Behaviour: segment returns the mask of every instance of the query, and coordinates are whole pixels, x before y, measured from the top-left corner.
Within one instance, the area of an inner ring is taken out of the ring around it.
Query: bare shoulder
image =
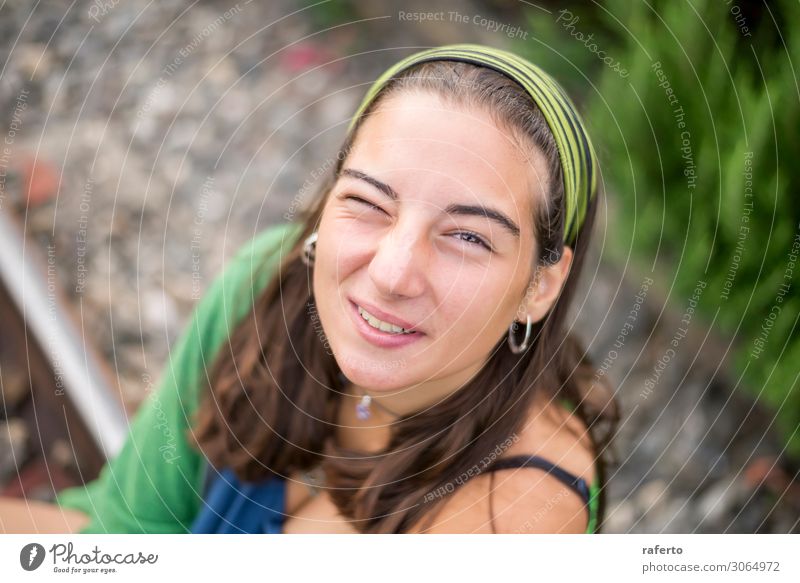
[[[513,443],[501,457],[520,455],[539,455],[590,484],[596,479],[596,458],[590,435],[586,426],[580,418],[566,409],[555,401],[540,400],[530,410],[527,422],[518,434],[513,436]]]
[[[441,504],[430,523],[424,519],[411,532],[442,533],[584,533],[587,527],[588,516],[583,499],[565,484],[543,470],[526,467],[484,472],[457,487]],[[521,455],[539,455],[589,483],[595,479],[595,460],[590,438],[582,421],[555,403],[541,403],[532,408],[527,423],[519,433],[513,436],[512,443],[499,458]]]

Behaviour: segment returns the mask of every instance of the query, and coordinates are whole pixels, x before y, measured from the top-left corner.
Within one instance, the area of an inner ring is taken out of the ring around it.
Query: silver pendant
[[[356,414],[359,420],[364,420],[369,419],[371,416],[370,406],[371,402],[371,397],[365,393],[362,397],[359,403],[356,404]]]

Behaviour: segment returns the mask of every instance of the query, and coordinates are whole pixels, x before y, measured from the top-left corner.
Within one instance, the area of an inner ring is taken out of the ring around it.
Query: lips
[[[352,301],[349,301],[349,311],[356,330],[362,339],[372,345],[384,349],[399,349],[404,348],[421,341],[427,336],[418,330],[414,333],[398,333],[388,332],[375,328],[366,321],[360,314],[358,305]]]
[[[374,317],[382,321],[402,328],[408,332],[414,332],[420,334],[424,334],[424,332],[417,326],[413,323],[388,313],[371,304],[351,298],[347,298],[357,307],[361,307]]]

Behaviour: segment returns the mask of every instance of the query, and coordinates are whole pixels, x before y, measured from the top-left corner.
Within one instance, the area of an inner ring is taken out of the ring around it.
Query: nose
[[[424,291],[426,284],[428,253],[422,232],[410,225],[403,226],[398,224],[381,238],[374,256],[368,268],[368,272],[377,289],[386,296],[417,297]]]

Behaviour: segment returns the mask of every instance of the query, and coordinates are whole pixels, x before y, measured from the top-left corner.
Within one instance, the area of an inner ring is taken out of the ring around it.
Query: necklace
[[[355,406],[356,415],[358,419],[363,420],[369,419],[372,415],[371,405],[373,404],[393,417],[398,418],[402,416],[389,409],[380,403],[365,392],[363,392],[362,396]],[[341,371],[338,371],[338,377],[343,386],[349,381]]]
[[[310,469],[301,471],[302,481],[310,491],[311,496],[317,496],[326,485],[325,475],[320,463]],[[356,404],[356,415],[361,420],[369,419],[372,415],[371,407],[373,400],[370,395],[365,392]],[[400,416],[375,400],[374,403],[377,407],[396,418]],[[343,373],[339,370],[338,375],[339,381],[343,387],[349,382]]]
[[[372,405],[373,401],[372,397],[365,392],[358,403],[356,405],[356,414],[359,419],[364,420],[369,419],[372,414],[370,407]],[[396,418],[400,417],[400,415],[392,411],[377,401],[377,400],[373,402],[377,407]]]

